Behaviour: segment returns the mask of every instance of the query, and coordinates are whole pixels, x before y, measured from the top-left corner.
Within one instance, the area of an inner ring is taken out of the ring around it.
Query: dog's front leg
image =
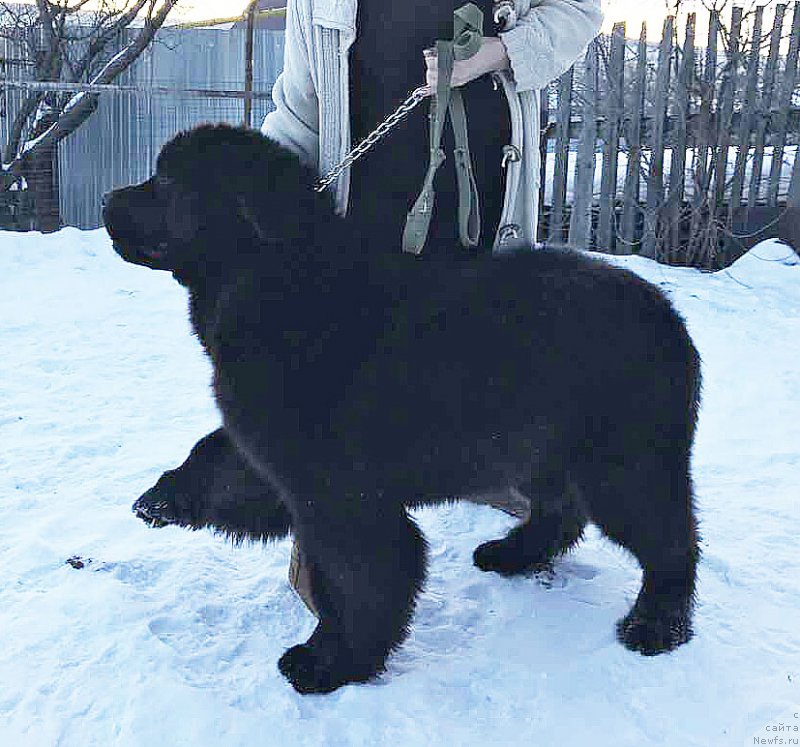
[[[156,526],[175,524],[195,529],[210,526],[237,538],[247,537],[258,539],[284,537],[290,529],[289,514],[266,483],[252,468],[232,443],[224,429],[220,428],[198,441],[182,465],[163,474],[154,486],[144,493],[133,505],[134,514]]]
[[[310,573],[310,584],[320,621],[309,640],[286,651],[279,663],[280,670],[300,693],[329,692],[346,683],[366,681],[384,670],[386,658],[406,638],[416,596],[424,582],[427,548],[421,532],[400,503],[388,502],[382,497],[359,494],[341,495],[319,495],[292,506],[295,536],[300,546],[301,558]]]

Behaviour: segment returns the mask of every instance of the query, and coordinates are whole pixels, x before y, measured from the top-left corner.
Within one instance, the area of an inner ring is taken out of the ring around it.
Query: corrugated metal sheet
[[[203,122],[242,123],[243,100],[206,98],[193,95],[148,95],[115,93],[101,96],[97,110],[84,125],[59,145],[61,220],[67,225],[88,229],[101,226],[100,204],[102,195],[113,188],[140,181],[148,177],[161,146],[177,132]],[[219,90],[243,90],[245,33],[238,29],[168,29],[161,32],[156,43],[132,66],[119,83],[138,87],[157,86]],[[283,63],[283,33],[260,29],[256,31],[254,54],[254,89],[258,92],[270,92]],[[270,99],[255,99],[253,106],[253,123],[257,126],[272,107]]]

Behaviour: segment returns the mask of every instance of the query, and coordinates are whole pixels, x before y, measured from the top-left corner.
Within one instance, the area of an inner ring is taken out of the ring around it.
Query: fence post
[[[779,97],[777,103],[779,108],[775,115],[773,148],[768,189],[767,205],[777,206],[781,170],[783,165],[783,158],[788,122],[797,75],[798,52],[800,45],[800,3],[795,3],[794,7],[789,46],[783,78],[781,84]]]
[[[747,66],[746,88],[739,127],[737,153],[731,187],[731,193],[729,205],[729,216],[732,216],[734,212],[741,204],[744,182],[745,169],[750,147],[751,133],[753,125],[756,106],[760,53],[761,33],[764,7],[759,5],[756,9]]]
[[[591,244],[593,187],[594,180],[597,121],[597,102],[598,42],[594,39],[589,45],[586,53],[584,77],[584,98],[581,136],[576,162],[576,173],[571,217],[569,231],[569,243],[576,247],[588,249]]]
[[[752,208],[756,204],[759,194],[767,127],[776,72],[781,35],[784,17],[787,6],[781,3],[776,6],[769,53],[765,69],[764,78],[760,100],[755,140],[754,157],[751,172],[751,178],[748,193],[748,206]]]
[[[616,232],[616,205],[620,126],[623,109],[624,75],[625,23],[615,23],[612,30],[610,55],[606,73],[606,119],[605,124],[600,201],[597,244],[604,252],[614,252],[614,239]]]
[[[739,40],[743,11],[741,7],[732,7],[731,24],[726,55],[726,65],[720,95],[720,100],[718,108],[718,119],[719,125],[716,129],[719,134],[718,146],[715,155],[711,158],[715,169],[715,194],[714,205],[718,207],[723,206],[727,176],[728,149],[730,144],[734,100],[737,87],[739,62]]]
[[[687,125],[689,114],[689,87],[694,78],[695,64],[695,39],[696,15],[692,13],[688,15],[681,64],[678,74],[678,83],[676,93],[676,119],[671,141],[672,145],[670,167],[668,200],[669,240],[670,248],[675,249],[680,245],[681,237],[682,210],[685,192],[685,171],[687,143]]]
[[[539,146],[540,152],[540,168],[539,181],[540,187],[538,191],[538,209],[539,223],[537,227],[537,241],[544,238],[542,219],[544,215],[545,197],[545,190],[547,167],[549,129],[549,97],[550,85],[543,88],[540,92],[540,133],[541,133]]]
[[[636,240],[637,218],[639,214],[641,145],[641,126],[646,86],[647,36],[646,24],[643,22],[638,45],[636,75],[634,83],[632,112],[630,121],[626,122],[625,137],[627,148],[627,162],[624,192],[621,239],[630,252]]]
[[[252,127],[252,110],[253,100],[251,95],[253,91],[253,69],[255,17],[258,0],[251,0],[246,11],[246,32],[245,47],[244,114],[243,123],[245,127]]]
[[[555,156],[552,201],[549,229],[549,241],[560,244],[564,239],[564,207],[566,199],[567,176],[569,160],[571,105],[573,84],[574,68],[572,67],[560,77],[558,85],[558,106],[556,116],[556,139],[554,151]]]
[[[719,31],[719,16],[715,10],[710,10],[709,17],[708,39],[706,48],[702,82],[699,127],[697,142],[693,199],[695,210],[694,218],[695,222],[699,219],[697,212],[701,210],[708,192],[710,172],[709,163],[709,150],[713,153],[714,143],[712,123],[712,119],[716,88],[717,46]],[[693,237],[696,232],[692,230]]]
[[[667,108],[670,71],[670,62],[672,50],[674,16],[669,16],[664,20],[662,40],[660,46],[653,112],[653,132],[651,142],[651,156],[647,188],[647,198],[641,255],[654,259],[657,255],[657,234],[659,210],[663,201],[664,126]]]
[[[787,195],[787,205],[794,207],[800,208],[800,146],[796,150],[791,179]]]

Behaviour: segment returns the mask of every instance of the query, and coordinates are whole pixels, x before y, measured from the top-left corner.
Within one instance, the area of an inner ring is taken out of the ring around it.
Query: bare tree
[[[15,58],[27,68],[21,101],[9,112],[10,118],[2,148],[1,189],[19,188],[23,180],[33,196],[36,227],[46,232],[59,228],[56,148],[58,143],[85,122],[96,108],[98,94],[70,90],[70,84],[110,84],[136,60],[151,44],[178,0],[35,0],[35,5],[0,3],[0,38],[4,38],[6,49],[16,50]]]

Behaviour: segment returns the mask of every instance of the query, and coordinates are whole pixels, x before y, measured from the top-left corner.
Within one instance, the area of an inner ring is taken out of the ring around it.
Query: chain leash
[[[346,155],[344,159],[326,174],[315,182],[314,191],[322,192],[348,167],[365,154],[424,99],[428,96],[428,86],[421,86],[413,91],[403,103]]]
[[[430,94],[427,86],[421,86],[413,91],[403,103],[356,146],[335,166],[326,174],[315,182],[314,189],[318,193],[322,192],[333,182],[337,179],[342,172],[367,152],[423,100]],[[493,19],[499,31],[510,30],[516,23],[517,18],[513,0],[495,0],[493,7]],[[504,155],[504,165],[506,161],[506,155]]]

